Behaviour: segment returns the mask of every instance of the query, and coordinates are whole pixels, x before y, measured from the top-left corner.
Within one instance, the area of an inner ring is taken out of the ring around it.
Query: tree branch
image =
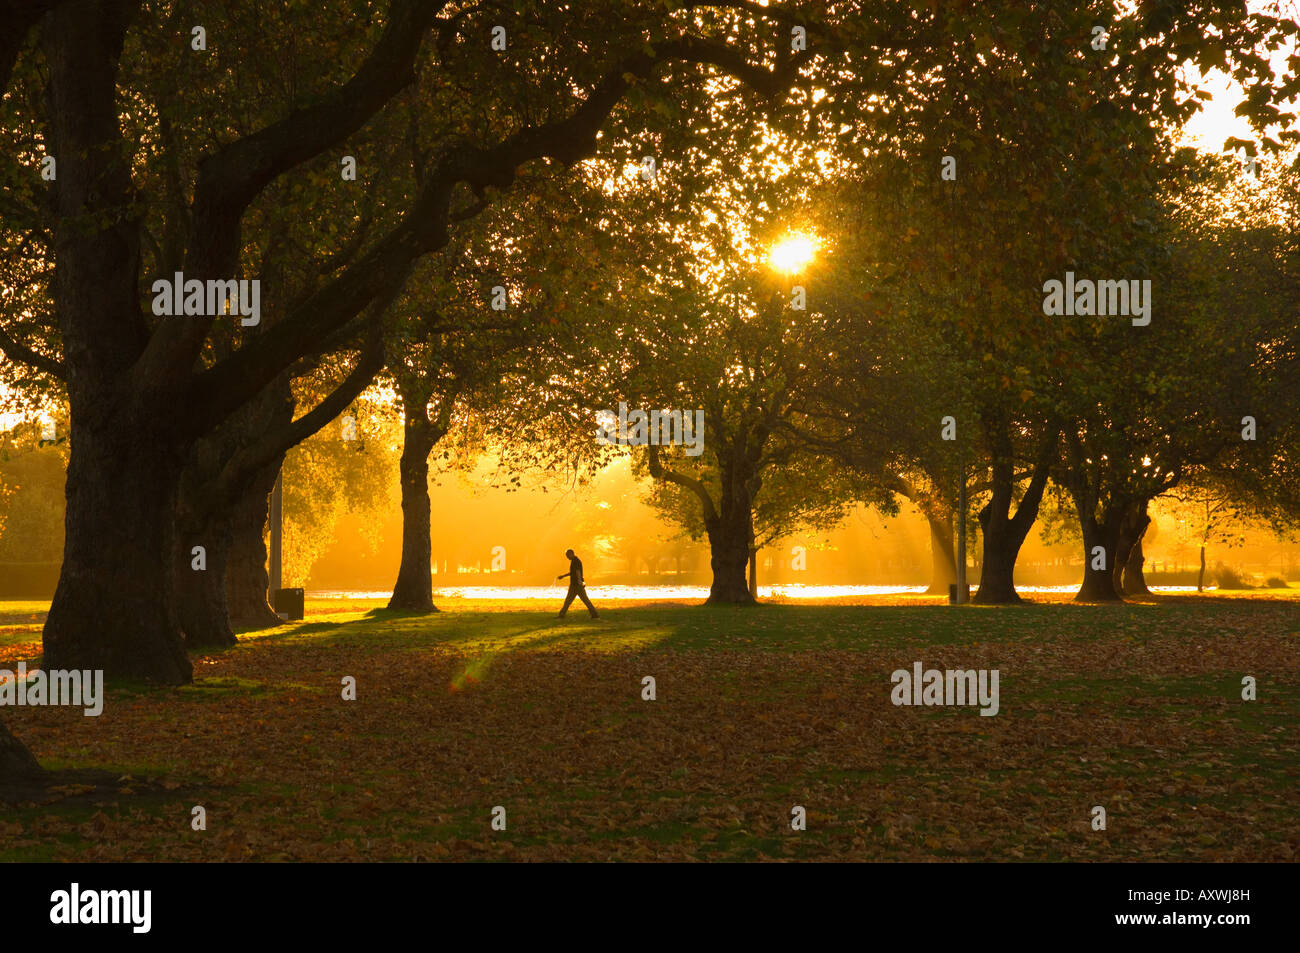
[[[529,161],[549,156],[569,165],[594,154],[600,129],[629,86],[627,75],[648,76],[659,64],[677,59],[714,65],[733,73],[758,90],[773,96],[781,84],[778,74],[748,63],[739,50],[711,41],[687,39],[661,44],[653,56],[640,50],[614,65],[572,115],[540,126],[523,129],[490,148],[463,146],[442,157],[402,221],[364,256],[250,344],[196,378],[191,389],[192,405],[204,409],[192,419],[195,427],[210,428],[272,380],[281,371],[313,348],[314,343],[343,325],[375,299],[398,294],[415,260],[447,244],[451,197],[457,183],[469,183],[479,195],[489,186],[504,190],[512,186],[518,168]],[[148,350],[156,352],[154,340]]]
[[[371,383],[385,363],[382,328],[376,318],[356,365],[342,382],[310,411],[277,430],[264,435],[256,442],[234,454],[224,467],[217,479],[217,489],[211,497],[220,500],[247,479],[295,446],[318,432],[350,405]]]
[[[1058,460],[1057,445],[1059,431],[1057,427],[1048,426],[1048,433],[1044,436],[1029,485],[1018,503],[1016,513],[1010,522],[1017,532],[1027,533],[1037,517],[1038,510],[1052,466]]]
[[[64,0],[0,0],[0,95],[6,91],[17,61],[17,57],[31,30],[43,16]]]
[[[655,479],[678,485],[693,492],[700,500],[703,508],[703,517],[706,525],[718,519],[717,511],[707,489],[701,481],[667,469],[663,467],[659,457],[659,447],[652,444],[648,446],[649,471]]]
[[[62,381],[67,382],[66,367],[57,360],[42,354],[18,342],[0,326],[0,350],[10,359],[22,363]]]
[[[447,0],[392,0],[384,33],[353,76],[311,106],[299,109],[282,120],[226,145],[200,163],[191,210],[191,224],[184,270],[188,278],[203,280],[230,278],[238,264],[241,220],[247,207],[267,185],[284,172],[316,156],[356,132],[397,93],[415,80],[414,64],[424,36]],[[202,348],[213,319],[198,317],[182,322],[163,322],[156,330],[139,362],[141,376],[155,380],[189,372]]]

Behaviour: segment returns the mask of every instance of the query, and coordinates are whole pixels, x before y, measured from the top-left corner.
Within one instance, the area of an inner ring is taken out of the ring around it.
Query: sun
[[[794,273],[803,269],[812,259],[818,245],[812,237],[802,234],[792,234],[783,238],[774,245],[769,254],[769,263],[776,271]]]

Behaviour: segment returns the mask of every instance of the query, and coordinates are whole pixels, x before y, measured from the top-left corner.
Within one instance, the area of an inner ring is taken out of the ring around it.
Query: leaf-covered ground
[[[3,718],[49,768],[106,768],[119,778],[116,793],[56,789],[36,803],[0,806],[0,860],[787,859],[886,860],[1294,860],[1300,849],[1300,609],[1294,598],[1174,596],[1114,607],[1041,604],[1014,608],[952,608],[915,596],[895,605],[772,605],[743,611],[660,603],[603,607],[603,619],[557,622],[541,603],[446,603],[448,611],[426,617],[368,614],[376,604],[312,602],[307,622],[244,636],[238,648],[196,660],[196,684],[182,689],[117,686],[98,719],[67,709],[5,708]],[[894,707],[889,674],[917,661],[929,668],[998,668],[1001,712],[982,718],[976,708]],[[42,605],[0,602],[0,668],[38,659]],[[1258,679],[1258,701],[1241,700],[1242,676]],[[807,808],[807,831],[790,830],[794,805]],[[207,810],[208,830],[191,830],[192,806]],[[342,700],[341,679],[356,677],[358,700]],[[1107,830],[1090,828],[1094,805],[1107,808]],[[658,700],[641,700],[645,675],[656,678]],[[491,811],[506,808],[507,830],[491,830]]]

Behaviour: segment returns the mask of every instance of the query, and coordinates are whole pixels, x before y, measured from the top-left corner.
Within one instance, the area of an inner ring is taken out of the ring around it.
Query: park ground
[[[393,615],[376,602],[309,600],[306,621],[244,636],[237,648],[195,658],[195,683],[182,688],[113,686],[101,717],[85,718],[79,709],[5,708],[5,720],[49,769],[111,771],[111,784],[60,783],[33,800],[0,806],[0,860],[1101,860],[1294,861],[1300,851],[1300,602],[1296,593],[1213,597],[1165,596],[1119,606],[1077,606],[1056,598],[1017,608],[949,607],[924,597],[858,600],[863,604],[771,604],[755,609],[707,608],[677,603],[608,604],[597,622],[579,614],[559,623],[547,603],[446,601],[436,616]],[[998,668],[1001,711],[982,718],[976,708],[892,706],[890,674],[919,660],[928,668]],[[0,602],[0,669],[38,661],[44,604]],[[791,830],[791,809],[806,808],[807,831]],[[1242,678],[1257,679],[1258,700],[1242,700]],[[207,831],[191,830],[195,805],[206,809]],[[1092,830],[1093,806],[1106,807],[1107,828]],[[343,677],[356,678],[357,700],[342,699]],[[641,698],[646,675],[656,678],[656,701]],[[506,831],[490,827],[496,806],[506,810]]]

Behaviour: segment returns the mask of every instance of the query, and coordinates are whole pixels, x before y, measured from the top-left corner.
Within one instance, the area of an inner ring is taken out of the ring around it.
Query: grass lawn
[[[5,708],[5,721],[48,768],[106,768],[120,777],[117,793],[89,799],[74,784],[0,811],[0,860],[793,859],[884,860],[1295,860],[1300,846],[1300,604],[1293,595],[1171,596],[1107,607],[1045,603],[1013,608],[948,607],[923,597],[865,600],[869,605],[774,604],[755,609],[710,609],[673,603],[604,605],[598,622],[576,613],[559,623],[550,604],[449,601],[433,616],[389,615],[373,603],[309,600],[306,622],[243,635],[236,649],[195,659],[195,684],[183,688],[111,687],[102,717],[86,718],[79,709]],[[975,707],[894,707],[890,674],[917,661],[927,668],[998,668],[1001,711],[983,718]],[[0,669],[39,659],[42,603],[0,603]],[[1258,700],[1241,700],[1242,676],[1257,678]],[[807,831],[790,830],[794,805],[806,807]],[[1108,811],[1106,831],[1090,828],[1094,804]],[[357,679],[357,701],[341,699],[344,675]],[[207,831],[190,829],[195,804],[207,811]],[[657,700],[642,701],[642,677],[656,679]],[[491,830],[491,811],[505,807],[507,830]]]

